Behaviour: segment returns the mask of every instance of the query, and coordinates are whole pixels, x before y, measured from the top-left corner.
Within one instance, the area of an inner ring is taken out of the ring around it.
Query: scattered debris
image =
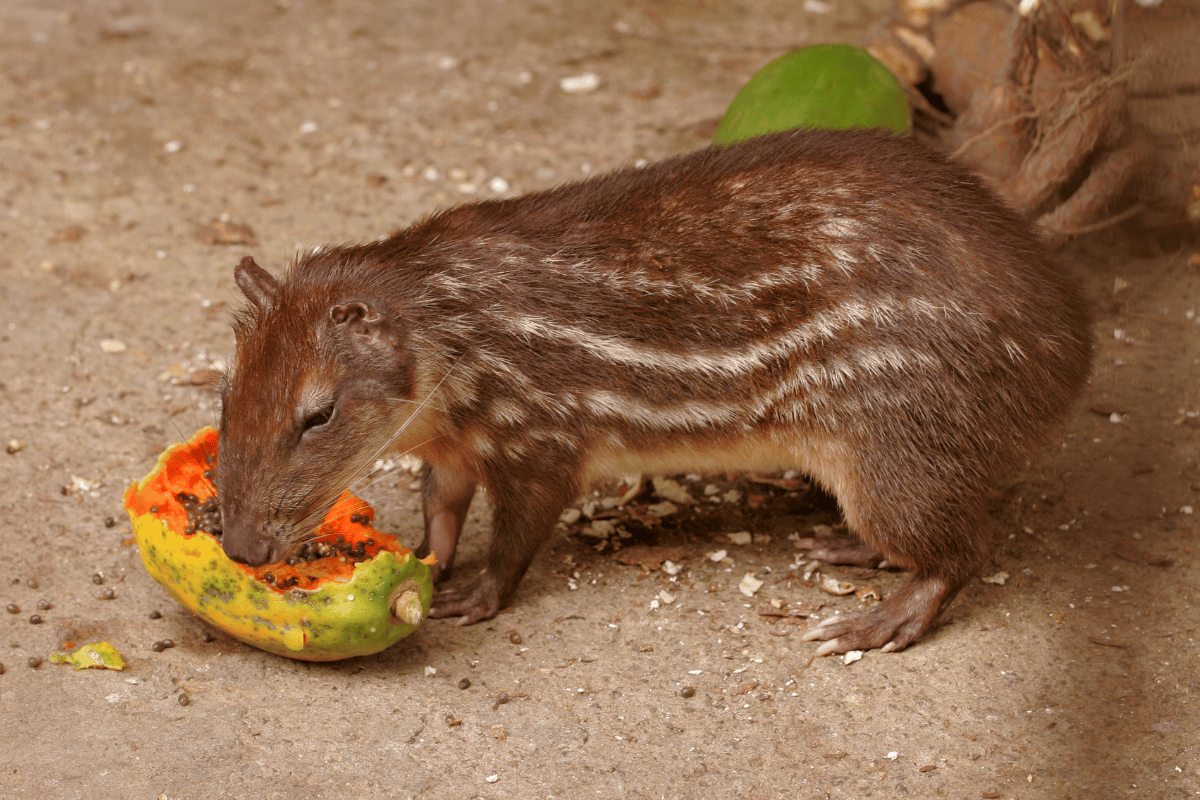
[[[242,245],[252,247],[257,246],[257,239],[252,229],[247,225],[233,222],[224,215],[203,226],[199,226],[196,231],[196,237],[202,242],[212,245]]]
[[[1114,547],[1113,554],[1122,559],[1135,563],[1152,566],[1168,566],[1172,565],[1172,559],[1165,555],[1146,551],[1129,542],[1120,542]]]
[[[601,81],[598,75],[594,73],[584,73],[580,75],[564,77],[559,82],[560,89],[564,92],[570,94],[584,94],[592,92],[599,88]]]
[[[659,503],[648,505],[645,510],[647,514],[661,519],[676,514],[679,510],[679,506],[670,501],[664,501]]]
[[[854,593],[857,587],[852,583],[841,581],[831,576],[825,575],[819,580],[819,585],[822,590],[829,594],[837,596],[845,596]]]
[[[763,581],[755,577],[753,573],[746,573],[741,580],[739,584],[739,591],[743,594],[749,597],[753,597],[758,590],[764,585]]]
[[[645,545],[634,545],[621,549],[613,554],[613,558],[621,563],[634,566],[639,566],[647,572],[658,570],[667,562],[678,562],[686,558],[686,551],[679,547],[664,547]]]
[[[654,477],[652,483],[655,493],[660,497],[681,505],[691,505],[697,502],[680,483],[668,478]]]

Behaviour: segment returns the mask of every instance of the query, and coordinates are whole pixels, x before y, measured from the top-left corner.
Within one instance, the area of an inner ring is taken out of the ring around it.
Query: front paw
[[[496,580],[485,569],[472,586],[461,589],[450,588],[439,591],[435,594],[429,616],[436,618],[459,617],[458,625],[468,625],[494,617],[502,606],[502,594]]]

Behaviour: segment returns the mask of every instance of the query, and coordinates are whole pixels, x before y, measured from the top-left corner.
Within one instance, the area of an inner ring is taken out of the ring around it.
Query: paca
[[[700,151],[519,198],[481,202],[444,211],[378,242],[319,250],[298,260],[281,281],[245,257],[234,274],[249,303],[236,320],[237,353],[223,389],[218,485],[227,554],[252,566],[281,559],[300,545],[349,483],[388,450],[422,457],[425,539],[419,554],[435,551],[446,579],[475,487],[486,486],[495,522],[486,564],[477,576],[437,593],[432,614],[471,623],[491,617],[508,601],[563,510],[597,477],[662,472],[799,469],[837,496],[848,526],[865,545],[845,552],[911,569],[909,583],[872,609],[832,618],[806,634],[826,653],[876,647],[899,650],[919,638],[988,557],[991,535],[986,505],[1002,480],[1069,412],[1089,373],[1091,343],[1088,315],[1077,284],[1050,258],[1033,230],[963,169],[923,146],[878,131],[790,131]]]

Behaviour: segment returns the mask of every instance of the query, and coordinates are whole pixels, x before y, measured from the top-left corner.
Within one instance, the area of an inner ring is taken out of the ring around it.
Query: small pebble
[[[104,584],[104,579],[103,574],[97,573],[92,576],[91,580],[94,584],[99,585]]]
[[[190,704],[190,696],[185,692],[178,695],[178,703],[182,706],[186,706]]]
[[[30,578],[25,582],[29,588],[35,589],[39,588],[37,580],[34,578]]]
[[[28,659],[27,663],[30,668],[35,669],[39,667],[42,662],[42,658],[35,656],[33,656]]]
[[[458,683],[458,687],[460,690],[464,690],[468,689],[471,685],[471,681],[467,678],[462,678]]]
[[[160,619],[162,616],[161,612],[157,610],[150,611],[149,618],[152,619]]]
[[[5,669],[4,665],[0,662],[0,675],[4,674],[5,673]]]
[[[43,621],[40,615],[35,614],[30,616],[29,623],[34,625],[41,624]]]
[[[103,523],[106,528],[113,528],[116,524],[116,518],[109,516],[104,519]]]
[[[47,600],[43,599],[38,601],[37,606],[38,610],[48,610],[52,608],[52,604]]]
[[[684,698],[690,698],[695,695],[695,691],[694,687],[690,686],[684,686],[680,691],[680,696]]]
[[[20,607],[15,604],[10,603],[6,607],[6,611],[11,614],[19,614],[21,611]]]
[[[108,589],[99,596],[98,599],[103,600],[111,600],[116,598],[115,589]]]
[[[509,641],[514,644],[520,644],[524,641],[522,637],[517,631],[511,631],[508,637]]]
[[[201,635],[201,640],[206,643],[211,643],[216,641],[216,637],[210,632],[206,632]]]

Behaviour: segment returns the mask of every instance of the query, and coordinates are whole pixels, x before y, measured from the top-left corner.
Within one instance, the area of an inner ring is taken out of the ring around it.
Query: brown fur
[[[1083,300],[1073,281],[1049,258],[1031,229],[961,169],[915,143],[870,131],[794,132],[706,150],[533,195],[452,208],[377,243],[319,251],[300,260],[281,283],[246,258],[236,274],[251,303],[237,324],[238,352],[225,392],[218,479],[229,554],[253,564],[279,558],[294,547],[349,481],[388,447],[414,452],[425,460],[426,543],[448,570],[475,485],[486,485],[495,508],[495,529],[486,569],[471,586],[439,593],[433,613],[474,621],[492,616],[509,597],[561,511],[597,475],[646,471],[800,468],[835,492],[856,535],[915,574],[910,585],[876,609],[821,629],[827,651],[877,646],[902,647],[919,637],[986,558],[990,544],[984,505],[998,483],[1065,416],[1089,373],[1090,337]]]

